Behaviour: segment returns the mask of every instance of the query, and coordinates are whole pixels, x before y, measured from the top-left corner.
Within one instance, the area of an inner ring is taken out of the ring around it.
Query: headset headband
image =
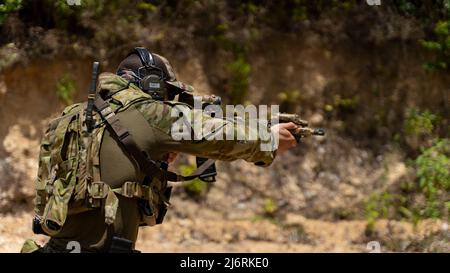
[[[144,66],[149,67],[147,66],[153,67],[155,66],[155,62],[152,53],[145,48],[143,47],[136,47],[127,55],[129,56],[133,54],[137,54],[141,60]]]

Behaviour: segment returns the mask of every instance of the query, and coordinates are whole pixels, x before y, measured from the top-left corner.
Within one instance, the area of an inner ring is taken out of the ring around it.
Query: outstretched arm
[[[296,146],[297,142],[289,131],[297,126],[292,123],[274,125],[270,130],[265,123],[257,120],[253,123],[249,122],[245,123],[237,119],[229,120],[214,118],[206,114],[196,112],[195,115],[201,115],[194,117],[194,110],[188,108],[183,109],[184,119],[173,113],[180,104],[175,104],[163,102],[153,102],[138,105],[137,108],[147,120],[150,126],[157,128],[163,134],[163,139],[160,139],[160,148],[170,152],[185,153],[198,156],[221,160],[229,161],[239,159],[243,159],[261,166],[267,166],[271,164],[274,159],[277,152],[282,153],[291,148]],[[188,123],[183,133],[180,133],[181,125]],[[202,123],[200,126],[193,121]],[[173,126],[178,126],[175,130]]]

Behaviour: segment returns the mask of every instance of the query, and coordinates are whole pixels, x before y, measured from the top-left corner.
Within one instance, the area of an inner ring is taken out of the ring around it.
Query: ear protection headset
[[[153,99],[160,100],[164,100],[167,93],[164,71],[160,68],[156,66],[155,60],[153,54],[144,47],[135,47],[127,56],[134,54],[138,55],[143,65],[143,66],[138,69],[137,74],[139,88],[140,88],[145,92],[151,95]]]

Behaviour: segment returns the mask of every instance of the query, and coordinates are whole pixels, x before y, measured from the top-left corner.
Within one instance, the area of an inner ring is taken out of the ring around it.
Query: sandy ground
[[[309,219],[291,214],[283,225],[277,224],[267,220],[230,220],[226,221],[208,220],[169,219],[162,225],[150,228],[142,228],[138,238],[137,249],[145,252],[369,252],[373,249],[367,246],[368,242],[376,240],[376,238],[368,238],[364,233],[366,222],[358,220],[333,222]],[[380,251],[393,251],[392,247],[395,243],[399,249],[407,247],[413,240],[422,238],[433,232],[448,232],[441,229],[446,225],[439,221],[428,221],[420,223],[416,228],[408,223],[392,221],[379,221],[376,226],[379,238],[384,238],[384,241],[379,241],[381,247]],[[47,240],[45,236],[32,234],[30,225],[31,213],[0,215],[0,252],[19,252],[25,238],[33,238],[39,243],[43,243]],[[440,251],[449,251],[448,240],[433,242],[432,243],[441,245]]]

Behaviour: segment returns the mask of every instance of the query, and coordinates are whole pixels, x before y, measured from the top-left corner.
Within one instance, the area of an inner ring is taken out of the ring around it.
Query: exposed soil
[[[450,252],[450,232],[443,230],[443,224],[439,221],[427,221],[414,228],[411,224],[394,221],[383,220],[378,222],[376,226],[377,237],[367,238],[364,234],[366,221],[357,220],[333,222],[318,220],[308,219],[298,215],[290,215],[283,226],[267,220],[224,220],[201,218],[193,219],[182,219],[171,217],[162,225],[141,229],[136,248],[144,252],[369,252],[374,250],[366,245],[371,241],[380,241],[381,252],[417,251]],[[23,212],[18,214],[10,215],[1,215],[0,220],[0,252],[19,252],[25,238],[32,238],[42,245],[46,240],[45,236],[32,234],[30,226],[32,214]],[[415,243],[431,237],[435,239],[416,247]]]

